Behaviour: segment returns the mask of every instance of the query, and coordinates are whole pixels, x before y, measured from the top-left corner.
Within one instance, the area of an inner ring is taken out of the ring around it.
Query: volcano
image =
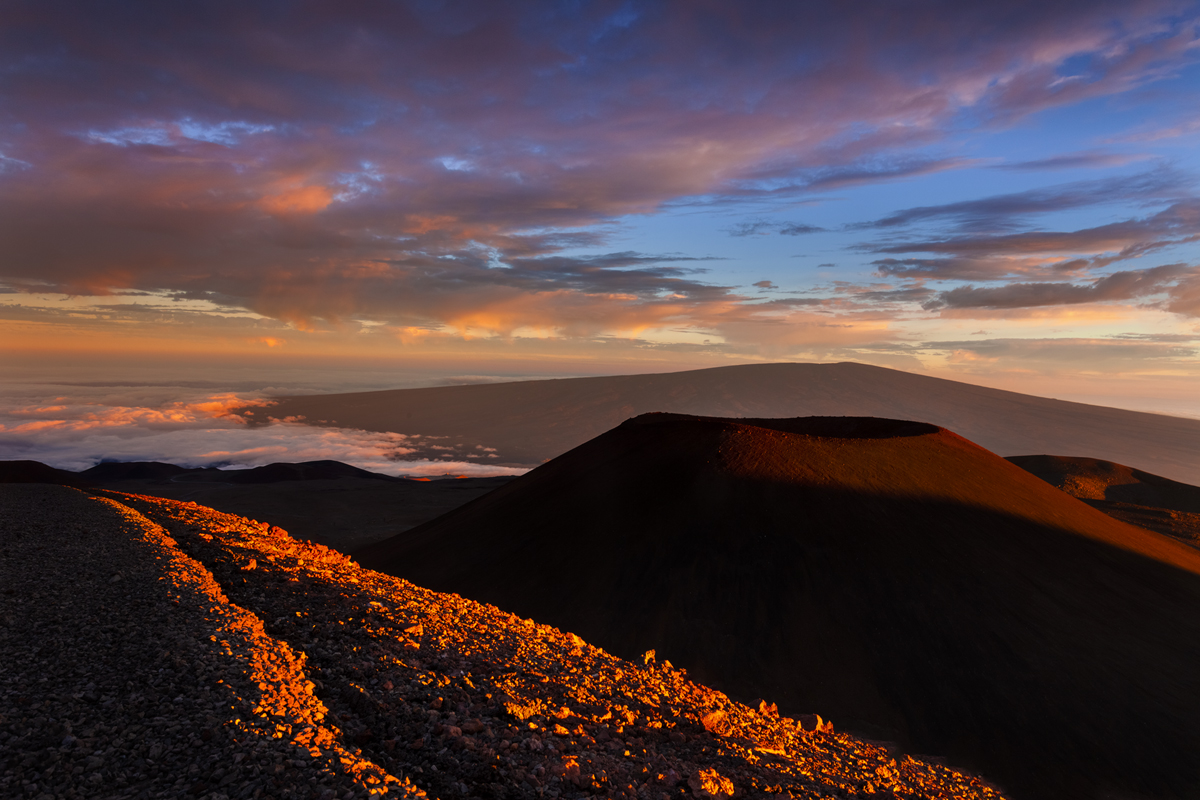
[[[1096,509],[1125,522],[1170,536],[1196,547],[1200,547],[1200,487],[1185,484],[1116,463],[1093,458],[1034,455],[1009,457],[1008,460]]]
[[[981,771],[1017,797],[1192,796],[1200,776],[1200,552],[1160,535],[1115,520],[950,431],[929,424],[870,418],[725,419],[666,414],[638,416],[458,510],[357,553],[361,564],[439,591],[452,591],[571,631],[620,656],[633,657],[651,649],[699,679],[742,699],[769,698],[789,713],[821,713],[840,726]]]
[[[763,418],[848,415],[916,420],[948,428],[1003,456],[1037,453],[1062,453],[1111,459],[1179,481],[1200,485],[1200,420],[1151,414],[1032,396],[863,364],[776,363],[739,365],[668,373],[527,381],[274,398],[272,405],[247,407],[237,411],[251,424],[265,424],[272,419],[302,420],[312,424],[405,434],[405,444],[421,454],[412,457],[443,458],[451,447],[463,457],[486,452],[494,464],[533,467],[557,457],[633,417],[646,412],[667,412],[703,416]]]

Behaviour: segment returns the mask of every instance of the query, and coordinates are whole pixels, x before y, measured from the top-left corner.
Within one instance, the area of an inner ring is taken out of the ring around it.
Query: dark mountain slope
[[[436,590],[453,591],[570,630],[619,655],[633,657],[649,648],[740,698],[771,697],[789,712],[820,712],[839,724],[983,771],[1021,798],[1097,797],[1107,788],[1155,797],[1192,796],[1200,784],[1200,605],[1200,553],[1171,540],[1112,520],[963,438],[930,425],[872,419],[727,420],[654,414],[638,417],[452,513],[358,553],[362,563]]]
[[[507,477],[425,481],[404,479],[370,472],[337,461],[279,463],[247,470],[193,469],[162,462],[106,462],[79,473],[56,469],[35,461],[0,462],[0,483],[46,483],[88,488],[102,487],[123,492],[191,501],[280,526],[298,536],[346,552],[381,540],[432,519],[508,482]]]
[[[1174,537],[1191,545],[1200,547],[1200,487],[1185,484],[1108,461],[1091,458],[1037,455],[1008,457],[1010,461],[1094,508],[1123,521]]]
[[[228,470],[221,473],[221,480],[237,484],[253,484],[272,483],[284,481],[302,481],[325,480],[343,478],[354,478],[392,482],[410,482],[410,480],[367,471],[341,462],[330,460],[291,463],[276,463],[244,470]]]
[[[94,484],[85,477],[73,472],[54,468],[37,461],[27,460],[12,460],[10,461],[0,461],[0,483],[43,483],[64,485],[80,488],[88,487]]]
[[[161,462],[103,462],[79,473],[89,479],[99,483],[123,480],[167,480],[183,474],[197,471],[173,464]],[[214,470],[204,470],[204,472],[217,472]]]

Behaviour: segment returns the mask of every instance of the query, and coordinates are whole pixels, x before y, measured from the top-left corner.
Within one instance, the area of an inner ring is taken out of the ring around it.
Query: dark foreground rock
[[[303,656],[265,633],[258,617],[230,603],[207,569],[184,554],[162,529],[126,506],[61,486],[0,486],[0,779],[0,797],[228,797],[345,797],[347,792],[388,785],[406,795],[418,792],[343,747],[305,679]]]
[[[636,797],[640,800],[782,794],[794,797],[996,798],[1000,793],[979,778],[909,758],[839,732],[817,717],[788,719],[766,701],[752,708],[690,681],[684,672],[649,655],[636,663],[621,660],[569,634],[460,597],[427,591],[402,580],[363,569],[338,552],[296,541],[277,528],[186,503],[122,495],[96,499],[64,487],[7,487],[0,492],[0,530],[3,637],[0,641],[0,797],[194,797],[203,798],[416,796],[502,798]]]
[[[271,465],[249,470],[189,469],[161,462],[106,462],[79,473],[55,469],[35,461],[0,461],[0,483],[48,483],[91,489],[103,489],[191,501],[229,513],[267,521],[290,531],[293,535],[350,553],[437,517],[509,482],[511,477],[435,479],[405,479],[364,471],[339,462],[326,461]]]

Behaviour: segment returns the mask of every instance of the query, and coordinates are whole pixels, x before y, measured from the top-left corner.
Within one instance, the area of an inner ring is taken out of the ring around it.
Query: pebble
[[[841,733],[783,717],[766,701],[751,708],[687,679],[686,673],[648,655],[632,664],[592,647],[578,637],[454,595],[434,593],[395,578],[362,569],[341,553],[293,539],[280,529],[191,504],[105,492],[96,498],[62,486],[0,485],[0,585],[16,590],[0,599],[0,797],[183,797],[213,800],[253,798],[482,797],[571,799],[598,795],[635,800],[729,796],[1000,798],[1002,793],[977,777],[894,754]]]

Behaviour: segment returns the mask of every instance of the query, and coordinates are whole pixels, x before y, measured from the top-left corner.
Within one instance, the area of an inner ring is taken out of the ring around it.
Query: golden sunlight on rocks
[[[306,798],[386,796],[557,798],[596,796],[649,800],[785,795],[791,797],[1000,798],[999,791],[980,779],[838,733],[818,716],[804,721],[781,716],[765,699],[755,709],[689,680],[685,672],[647,653],[641,664],[623,661],[573,635],[455,595],[431,592],[400,579],[363,569],[337,551],[293,539],[284,530],[189,503],[107,492],[90,498],[77,490],[39,486],[22,490],[38,494],[46,521],[43,544],[54,547],[55,530],[68,530],[53,514],[89,514],[91,528],[111,526],[131,540],[127,583],[137,582],[157,604],[188,610],[179,619],[194,643],[189,659],[214,665],[204,674],[219,708],[205,729],[228,763],[219,777],[209,764],[189,768],[187,749],[167,742],[165,752],[180,762],[185,793],[203,798],[276,796]],[[16,796],[33,784],[50,796],[133,796],[156,784],[150,768],[98,733],[88,747],[112,754],[90,770],[94,783],[74,780],[75,754],[50,746],[59,770],[46,770],[31,742],[30,723],[52,728],[79,711],[54,708],[54,697],[37,699],[37,685],[17,686],[14,677],[32,681],[33,667],[19,659],[6,684],[0,727],[6,749],[18,756],[0,782],[0,795]],[[6,508],[23,502],[20,488],[7,489]],[[56,715],[52,724],[32,710],[34,703]],[[10,553],[5,575],[18,565]]]

